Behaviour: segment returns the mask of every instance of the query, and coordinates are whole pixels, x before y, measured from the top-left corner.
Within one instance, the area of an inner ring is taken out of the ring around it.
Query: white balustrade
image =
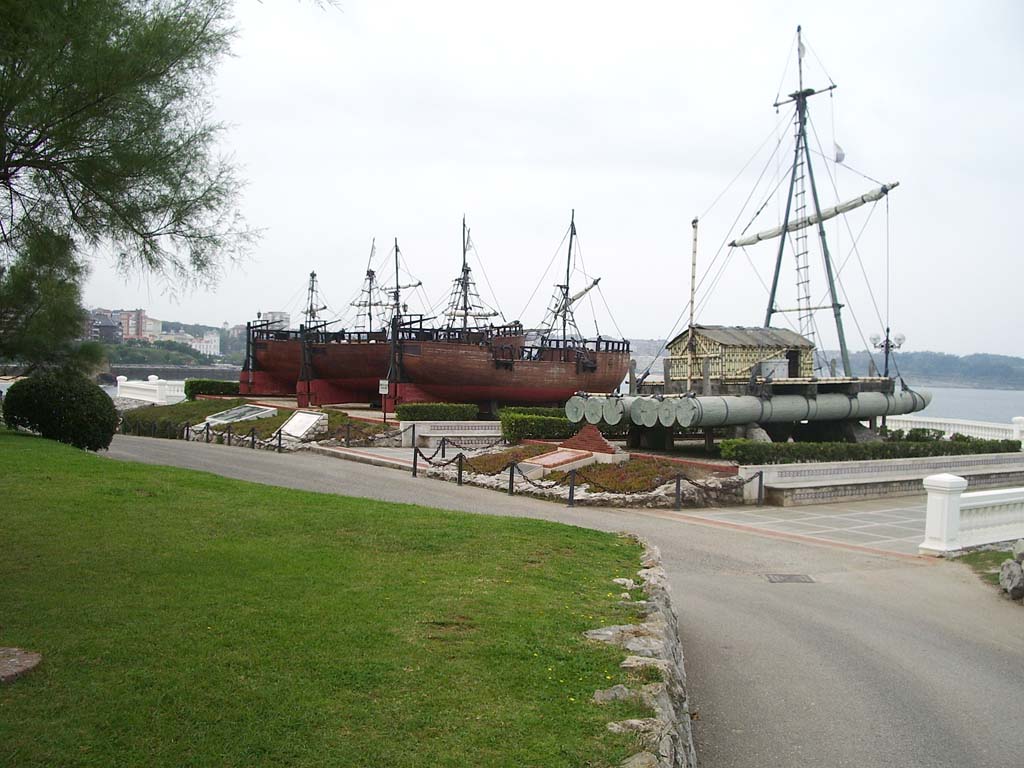
[[[976,546],[1024,537],[1024,488],[989,490],[966,493],[967,481],[963,478],[949,473],[925,477],[923,484],[928,493],[925,539],[919,547],[919,553],[935,555],[958,551],[966,547]]]
[[[166,381],[152,375],[145,381],[130,381],[124,376],[117,376],[117,397],[133,399],[161,405],[173,404],[185,400],[184,381]]]
[[[1014,417],[1010,423],[990,422],[914,415],[886,416],[886,424],[889,429],[900,429],[905,431],[916,428],[921,428],[942,431],[946,438],[955,433],[982,439],[1007,439],[1020,440],[1024,439],[1024,417]]]

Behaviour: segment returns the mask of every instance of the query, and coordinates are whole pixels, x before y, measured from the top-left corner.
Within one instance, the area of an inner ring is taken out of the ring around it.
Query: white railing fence
[[[151,375],[146,381],[130,381],[124,376],[117,376],[117,396],[163,405],[176,403],[185,400],[184,381],[167,381]]]
[[[914,415],[886,416],[886,424],[889,429],[900,429],[905,431],[916,428],[941,430],[947,438],[955,433],[982,439],[1003,439],[1024,440],[1024,417],[1014,417],[1010,423],[989,422]]]
[[[938,555],[961,550],[968,547],[999,542],[1024,537],[1024,488],[990,490],[964,493],[968,483],[964,478],[950,474],[939,474],[926,477],[923,482],[928,494],[927,502],[925,539],[919,547],[920,554]]]

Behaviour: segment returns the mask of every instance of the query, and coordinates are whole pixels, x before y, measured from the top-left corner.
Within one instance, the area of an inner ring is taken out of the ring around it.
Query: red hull
[[[297,339],[259,339],[252,342],[250,370],[243,370],[240,375],[240,393],[244,395],[266,395],[279,396],[294,395],[296,391],[296,384],[301,366],[302,343]]]
[[[621,384],[627,373],[630,355],[628,351],[609,351],[591,352],[591,359],[597,367],[590,371],[577,362],[554,359],[519,359],[519,345],[478,345],[424,341],[403,344],[402,366],[404,375],[432,399],[454,402],[525,404],[561,403],[578,391],[611,392]],[[560,350],[547,350],[545,354],[557,355]]]

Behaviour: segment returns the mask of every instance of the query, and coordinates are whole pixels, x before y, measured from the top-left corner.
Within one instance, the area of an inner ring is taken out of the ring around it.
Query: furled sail
[[[819,213],[806,216],[790,221],[786,227],[777,227],[735,240],[729,243],[729,247],[740,247],[754,244],[761,241],[778,237],[785,231],[796,231],[830,219],[853,210],[867,203],[879,200],[892,189],[899,185],[899,182],[892,182],[870,191],[858,197],[823,210]]]

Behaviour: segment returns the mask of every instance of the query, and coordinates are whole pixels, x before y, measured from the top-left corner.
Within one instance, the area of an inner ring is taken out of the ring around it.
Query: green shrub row
[[[120,429],[122,434],[138,435],[171,439],[182,439],[188,422],[164,416],[154,417],[151,413],[153,407],[142,407],[127,411],[122,414]]]
[[[17,381],[9,388],[3,402],[3,419],[8,427],[28,429],[42,436],[83,449],[97,451],[108,447],[116,429],[118,416],[111,398],[95,384],[84,377],[70,372],[62,373],[42,373]]]
[[[509,442],[518,442],[524,439],[563,439],[573,436],[577,431],[576,425],[572,424],[565,416],[558,417],[512,413],[502,413],[500,417],[503,438]]]
[[[1016,440],[998,440],[891,442],[861,443],[764,443],[741,439],[726,439],[719,444],[722,458],[734,461],[742,465],[893,459],[992,453],[1012,453],[1021,451],[1021,442]]]
[[[502,414],[516,414],[523,415],[544,416],[558,418],[565,417],[565,413],[564,408],[531,406],[508,406],[502,408],[498,411],[499,419]]]
[[[184,386],[184,391],[187,400],[195,400],[198,395],[239,395],[239,382],[208,379],[186,379]]]
[[[469,421],[476,420],[479,412],[478,406],[474,404],[454,403],[415,403],[399,405],[396,410],[399,421]]]

